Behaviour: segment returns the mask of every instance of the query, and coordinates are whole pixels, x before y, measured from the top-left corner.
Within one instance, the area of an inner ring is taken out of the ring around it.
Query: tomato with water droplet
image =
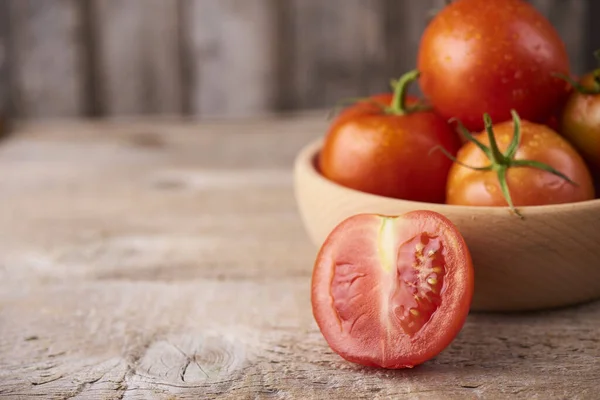
[[[561,134],[569,140],[589,163],[595,171],[600,171],[600,68],[595,78],[594,73],[587,74],[581,79],[580,84],[582,88],[588,90],[574,90],[569,99],[565,107],[561,116]]]
[[[418,72],[411,71],[403,77],[395,87],[395,93],[377,95],[360,101],[344,110],[332,123],[325,137],[318,161],[319,169],[324,177],[343,186],[371,194],[408,200],[435,203],[443,203],[445,199],[445,188],[447,175],[452,162],[442,154],[430,151],[439,146],[445,147],[451,154],[455,154],[460,146],[460,139],[449,123],[415,99],[406,95],[407,85],[418,77]]]
[[[591,173],[583,158],[568,141],[546,125],[522,121],[515,112],[513,120],[494,124],[488,114],[484,119],[486,127],[484,131],[474,135],[463,129],[464,135],[469,137],[469,141],[459,151],[448,176],[447,189],[447,203],[455,205],[482,206],[509,206],[518,214],[514,207],[570,203],[594,199],[595,193]]]
[[[554,27],[534,6],[523,0],[456,0],[440,11],[425,29],[420,42],[417,67],[421,73],[419,82],[423,93],[439,114],[448,119],[459,118],[468,129],[476,131],[483,129],[481,116],[488,112],[496,123],[510,120],[510,109],[515,109],[524,120],[543,123],[552,115],[557,113],[568,95],[569,85],[554,74],[569,75],[570,68],[567,50],[565,44]]]
[[[325,339],[331,348],[346,360],[363,365],[393,369],[410,368],[434,358],[448,346],[462,329],[470,309],[474,286],[474,274],[470,252],[458,229],[443,215],[430,211],[413,211],[399,216],[386,216],[374,214],[360,214],[344,220],[332,231],[323,244],[317,256],[313,272],[311,297],[314,317]]]

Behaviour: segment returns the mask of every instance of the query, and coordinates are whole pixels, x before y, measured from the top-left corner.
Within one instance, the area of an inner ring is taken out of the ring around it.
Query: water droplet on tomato
[[[491,183],[486,183],[485,186],[486,191],[490,194],[495,194],[498,190],[497,186]]]
[[[501,135],[496,135],[497,140],[499,144],[508,144],[512,138],[507,134],[503,134]]]
[[[513,92],[513,100],[518,100],[524,97],[525,95],[525,91],[521,89],[515,89]]]

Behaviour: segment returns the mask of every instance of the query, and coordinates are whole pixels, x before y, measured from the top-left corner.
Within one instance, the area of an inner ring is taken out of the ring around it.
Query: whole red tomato
[[[508,206],[513,207],[568,203],[594,199],[594,189],[591,174],[582,157],[564,138],[547,126],[526,121],[521,122],[517,114],[513,113],[514,122],[508,121],[493,125],[489,115],[484,116],[486,131],[474,136],[465,131],[470,141],[459,150],[455,163],[450,171],[447,186],[447,203],[457,205],[486,206]]]
[[[482,115],[487,112],[496,123],[510,120],[510,110],[515,109],[524,120],[543,123],[557,110],[567,95],[568,83],[552,75],[558,73],[568,75],[570,67],[565,45],[550,22],[530,4],[523,0],[457,0],[440,11],[426,28],[422,36],[418,53],[418,68],[421,73],[420,85],[424,94],[442,117],[460,119],[467,128],[474,131],[483,130]]]
[[[312,278],[311,300],[314,318],[329,346],[346,360],[364,365],[394,369],[412,367],[433,358],[448,346],[460,331],[469,312],[474,288],[474,273],[470,252],[458,229],[445,216],[429,211],[415,211],[399,216],[386,216],[371,214],[356,215],[340,223],[330,234],[321,247],[315,262]]]
[[[563,110],[561,117],[561,134],[569,140],[589,163],[594,170],[600,171],[600,68],[598,70],[588,74],[582,78],[569,98]]]
[[[430,153],[432,149],[442,146],[454,155],[460,146],[460,139],[448,122],[431,111],[423,109],[422,105],[413,100],[407,101],[406,92],[408,84],[418,78],[418,71],[412,71],[402,77],[395,87],[395,93],[379,95],[360,101],[342,112],[332,124],[325,138],[319,158],[319,167],[322,174],[327,178],[341,185],[357,190],[377,195],[424,202],[443,203],[445,198],[445,189],[447,174],[452,164],[451,160],[439,152]]]

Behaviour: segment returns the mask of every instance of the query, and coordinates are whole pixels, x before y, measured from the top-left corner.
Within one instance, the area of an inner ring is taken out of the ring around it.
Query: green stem
[[[382,113],[389,115],[405,115],[418,112],[432,110],[429,105],[421,101],[409,106],[406,103],[409,85],[418,79],[420,75],[419,71],[415,69],[405,74],[398,80],[393,79],[390,83],[393,90],[393,96],[391,105],[387,106],[368,97],[362,98],[360,97],[348,98],[338,101],[328,115],[329,120],[339,111],[349,105],[360,103],[367,103],[379,108]]]
[[[497,176],[501,190],[506,201],[510,209],[518,216],[522,219],[524,218],[520,212],[515,208],[510,192],[507,181],[507,173],[508,167],[503,165],[497,169]]]
[[[485,129],[487,133],[491,151],[492,159],[492,164],[498,165],[507,164],[504,155],[500,151],[497,144],[493,129],[493,123],[491,117],[486,113],[483,117],[484,121]]]
[[[511,110],[511,114],[514,122],[514,132],[513,137],[504,157],[510,160],[514,160],[517,151],[520,144],[521,138],[521,123],[518,114],[513,110]]]
[[[409,85],[418,79],[420,75],[419,71],[415,69],[406,73],[396,82],[392,82],[392,86],[394,91],[394,96],[390,107],[388,111],[389,114],[398,115],[404,115],[418,110],[411,108],[407,108],[406,101],[408,90]]]
[[[490,144],[489,147],[483,144],[476,138],[458,121],[459,127],[467,140],[480,148],[485,155],[490,160],[491,164],[485,167],[475,167],[464,164],[444,150],[444,154],[457,164],[476,171],[484,172],[495,171],[497,176],[498,182],[504,198],[511,211],[521,218],[524,218],[515,207],[507,180],[507,173],[510,168],[533,168],[545,171],[557,176],[574,185],[578,185],[567,176],[549,165],[535,160],[520,160],[515,159],[521,139],[521,122],[519,116],[516,111],[511,110],[514,130],[513,137],[505,154],[500,151],[498,145],[493,129],[493,122],[487,113],[483,116],[485,128]]]
[[[570,84],[576,91],[582,94],[589,95],[595,95],[600,94],[600,69],[596,69],[593,73],[594,77],[594,81],[592,87],[584,87],[581,83],[574,80],[570,77],[566,75],[557,73],[551,74],[556,77],[564,80]]]
[[[510,164],[513,167],[529,167],[539,169],[544,171],[549,172],[563,179],[569,183],[575,186],[580,186],[567,176],[561,172],[550,166],[541,162],[533,160],[512,160]]]
[[[438,145],[431,149],[428,154],[429,156],[433,153],[438,150],[440,151],[453,162],[470,169],[477,171],[491,171],[493,167],[492,166],[492,165],[485,167],[476,167],[468,165],[460,161],[447,150],[443,147]]]
[[[448,123],[456,122],[459,130],[466,140],[472,142],[480,148],[486,155],[490,159],[492,159],[492,154],[490,149],[473,136],[469,130],[463,125],[461,121],[456,118],[451,118]]]

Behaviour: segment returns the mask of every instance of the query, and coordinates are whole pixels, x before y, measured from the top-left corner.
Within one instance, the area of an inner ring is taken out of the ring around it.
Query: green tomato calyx
[[[494,171],[497,175],[500,188],[505,199],[511,211],[522,219],[524,218],[514,205],[507,180],[507,173],[508,169],[518,167],[527,167],[542,170],[553,174],[565,180],[571,184],[576,185],[569,177],[547,164],[534,160],[526,160],[516,159],[516,155],[521,141],[521,121],[519,115],[515,110],[511,110],[514,128],[514,133],[511,141],[506,151],[502,153],[499,148],[493,130],[493,123],[491,117],[486,113],[483,117],[485,125],[485,129],[489,142],[489,146],[485,145],[471,134],[458,119],[454,118],[449,122],[457,122],[461,134],[470,142],[476,145],[486,156],[490,161],[490,165],[483,167],[476,167],[464,164],[458,160],[443,148],[439,149],[454,162],[464,167],[478,171]]]
[[[584,85],[582,82],[578,82],[574,80],[570,77],[566,75],[557,73],[552,75],[556,77],[564,80],[568,82],[578,93],[586,95],[600,95],[600,67],[599,67],[591,72],[592,76],[592,80],[591,84]],[[593,53],[600,66],[600,50],[600,48]]]

